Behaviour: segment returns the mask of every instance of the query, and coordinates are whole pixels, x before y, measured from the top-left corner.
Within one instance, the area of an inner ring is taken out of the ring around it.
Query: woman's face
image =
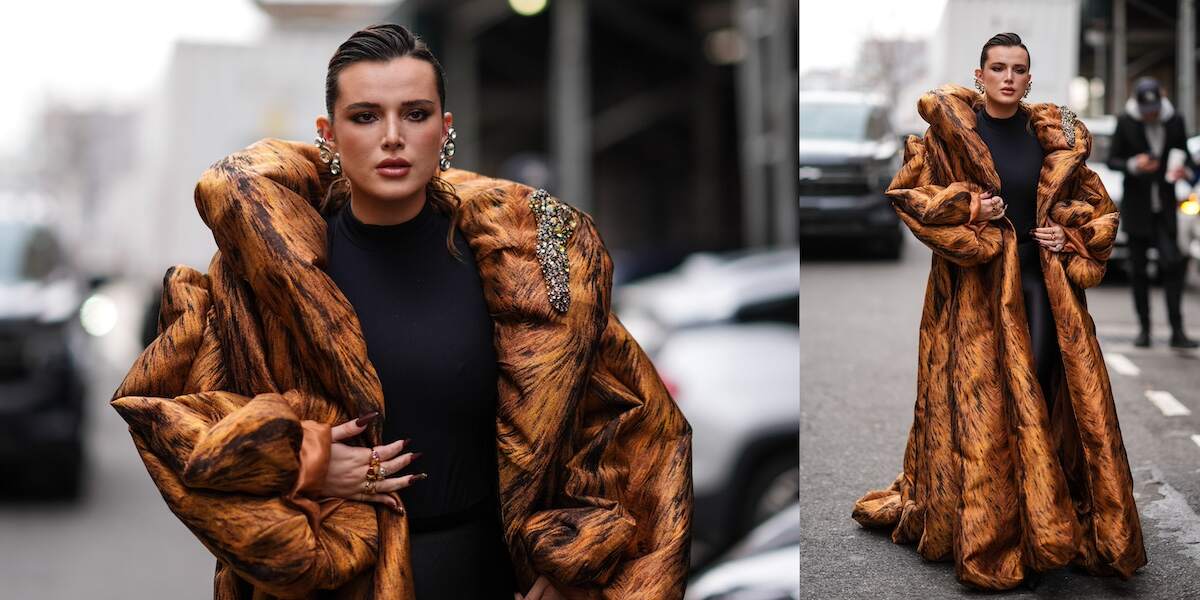
[[[338,76],[338,94],[332,123],[324,116],[317,118],[317,127],[333,149],[339,153],[343,172],[349,181],[353,201],[373,204],[388,203],[423,198],[426,185],[437,172],[441,147],[453,122],[450,112],[441,113],[434,68],[426,61],[410,57],[402,57],[385,61],[361,61],[347,66]],[[379,166],[387,158],[406,162],[407,166]]]
[[[975,74],[976,78],[983,83],[988,102],[998,105],[1014,105],[1021,101],[1031,81],[1028,52],[1018,46],[995,46],[988,49],[986,61],[982,69],[976,69]]]

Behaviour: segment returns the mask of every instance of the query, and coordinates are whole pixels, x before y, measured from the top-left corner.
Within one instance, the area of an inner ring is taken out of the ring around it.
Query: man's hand
[[[1139,173],[1147,174],[1156,172],[1160,166],[1159,161],[1147,153],[1140,153],[1134,157],[1135,167]]]

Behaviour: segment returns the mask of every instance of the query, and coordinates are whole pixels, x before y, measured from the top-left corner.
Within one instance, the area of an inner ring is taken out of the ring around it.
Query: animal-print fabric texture
[[[183,265],[170,269],[165,278],[158,337],[137,359],[111,403],[127,422],[135,445],[168,506],[216,557],[215,599],[320,598],[391,600],[413,598],[406,518],[371,504],[339,499],[317,499],[299,489],[306,434],[373,410],[384,412],[383,394],[352,307],[325,273],[326,225],[317,210],[333,178],[313,147],[304,143],[266,139],[219,161],[204,173],[195,189],[196,206],[219,246],[205,274]],[[692,512],[691,429],[647,357],[610,310],[612,262],[589,215],[577,211],[578,227],[566,244],[571,305],[564,314],[552,308],[535,250],[536,223],[528,201],[532,188],[459,170],[443,173],[461,199],[458,225],[475,256],[495,330],[495,344],[500,365],[497,450],[503,527],[520,585],[527,589],[543,574],[571,599],[682,598],[689,557]],[[361,437],[364,445],[381,443],[378,419]]]
[[[1074,563],[1093,573],[1128,577],[1147,562],[1130,471],[1105,366],[1083,290],[1101,281],[1120,217],[1095,173],[1085,166],[1092,140],[1082,122],[1074,122],[1076,143],[1067,143],[1060,108],[1051,104],[1029,105],[1033,131],[1046,152],[1037,189],[1037,219],[1041,226],[1060,224],[1070,239],[1063,253],[1039,250],[1064,368],[1052,389],[1054,412],[1049,415],[1034,368],[1020,282],[1015,233],[1008,219],[978,222],[972,192],[1001,187],[990,154],[974,127],[979,95],[960,86],[944,86],[921,97],[918,110],[930,126],[923,138],[908,137],[904,165],[886,192],[900,218],[933,253],[920,325],[916,405],[901,472],[888,489],[869,492],[855,503],[852,517],[865,527],[891,528],[895,543],[915,543],[920,556],[935,561],[954,560],[958,580],[971,587],[1003,590],[1018,585],[1030,571],[1043,571]]]

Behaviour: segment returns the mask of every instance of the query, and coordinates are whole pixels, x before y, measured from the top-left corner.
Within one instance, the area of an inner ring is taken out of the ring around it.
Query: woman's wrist
[[[296,494],[315,495],[322,487],[328,471],[330,460],[332,440],[331,427],[327,424],[304,419],[301,423],[303,430],[303,438],[299,455],[299,471],[292,493]]]

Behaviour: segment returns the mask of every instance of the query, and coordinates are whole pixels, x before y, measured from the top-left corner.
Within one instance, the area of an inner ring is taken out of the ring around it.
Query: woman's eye
[[[374,119],[374,114],[367,112],[369,113],[359,113],[351,117],[351,120],[358,123],[365,123],[369,122]]]
[[[426,111],[416,110],[408,113],[408,117],[412,120],[417,121],[423,120],[427,115]]]

